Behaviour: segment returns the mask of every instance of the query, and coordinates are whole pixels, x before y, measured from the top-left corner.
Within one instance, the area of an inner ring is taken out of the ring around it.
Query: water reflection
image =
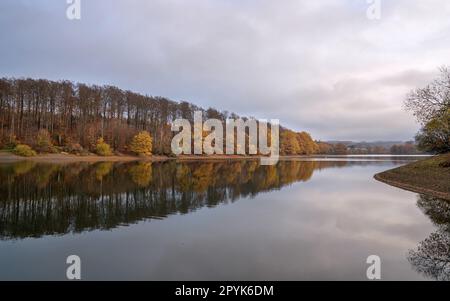
[[[424,195],[420,195],[417,204],[424,214],[428,216],[436,227],[438,229],[431,234],[426,239],[419,243],[418,247],[414,250],[409,250],[408,260],[416,271],[427,277],[432,279],[450,281],[450,202],[445,200]]]
[[[143,219],[162,218],[175,213],[187,213],[201,207],[211,206],[249,196],[254,196],[260,192],[278,189],[293,182],[310,180],[314,170],[332,167],[346,166],[347,162],[285,161],[275,166],[261,166],[257,160],[232,162],[152,163],[147,162],[117,163],[106,162],[98,163],[79,163],[67,165],[43,164],[27,161],[0,166],[0,239],[36,237],[97,229],[108,229],[137,222]]]
[[[408,162],[393,158],[366,161],[341,158],[320,158],[315,161],[281,161],[277,166],[260,166],[258,161],[137,163],[79,163],[67,165],[38,164],[31,162],[0,165],[0,280],[65,280],[66,257],[70,254],[78,254],[86,264],[83,280],[356,280],[366,280],[366,257],[371,254],[378,254],[383,260],[383,280],[418,280],[429,274],[436,279],[446,279],[448,273],[438,264],[448,259],[445,255],[448,236],[438,237],[448,233],[448,205],[437,200],[421,198],[418,204],[427,216],[415,207],[416,194],[383,184],[373,179],[374,174]],[[416,251],[417,243],[437,229],[443,229],[435,233]],[[408,257],[419,273],[412,269],[404,255],[407,249],[414,249]],[[220,204],[230,204],[211,209]],[[431,225],[429,215],[436,225]]]

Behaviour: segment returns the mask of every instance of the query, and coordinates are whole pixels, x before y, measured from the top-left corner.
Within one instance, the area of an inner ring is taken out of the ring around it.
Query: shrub
[[[68,143],[65,147],[64,145],[63,151],[68,153],[71,154],[80,155],[84,153],[85,153],[85,151],[82,146],[78,143]]]
[[[97,141],[96,148],[96,153],[101,156],[111,156],[112,154],[112,152],[110,147],[106,142],[105,143],[103,138],[99,138]]]
[[[57,150],[54,146],[51,139],[50,134],[47,130],[43,129],[41,129],[38,133],[36,139],[36,150],[40,152],[47,153],[55,153],[58,151]]]
[[[143,131],[134,136],[134,137],[131,143],[130,148],[131,151],[139,155],[149,156],[152,155],[152,139],[150,134],[146,131]]]
[[[13,153],[19,156],[27,157],[31,157],[36,156],[36,152],[30,147],[28,145],[20,144],[13,149]]]

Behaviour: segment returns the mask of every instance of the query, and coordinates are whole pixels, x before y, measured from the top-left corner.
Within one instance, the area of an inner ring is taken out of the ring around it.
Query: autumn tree
[[[131,143],[130,148],[131,151],[139,155],[150,156],[152,155],[152,139],[150,134],[146,131],[143,131],[134,136],[134,137]]]
[[[300,148],[297,137],[296,133],[290,130],[283,130],[280,135],[280,153],[283,155],[295,155],[299,154]]]
[[[299,146],[299,151],[298,153],[302,155],[309,155],[314,154],[318,152],[318,146],[313,139],[312,139],[310,134],[306,132],[299,132],[301,133],[297,133],[297,139]]]
[[[320,142],[317,142],[318,149],[317,152],[319,154],[332,154],[333,146],[329,144],[324,142],[318,141]]]
[[[101,156],[108,156],[112,155],[112,152],[109,144],[106,143],[103,138],[99,138],[97,141],[96,148],[96,153]]]
[[[450,70],[445,66],[440,69],[440,76],[427,86],[423,88],[416,89],[409,94],[405,102],[405,107],[413,113],[422,126],[421,130],[416,137],[419,149],[429,152],[436,153],[441,153],[450,151],[449,127],[450,119]]]

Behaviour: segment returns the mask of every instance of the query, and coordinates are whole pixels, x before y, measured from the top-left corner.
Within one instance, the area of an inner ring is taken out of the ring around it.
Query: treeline
[[[54,151],[63,150],[69,152],[81,153],[84,151],[97,152],[99,139],[110,146],[113,152],[129,152],[133,137],[143,131],[150,133],[152,141],[152,154],[171,155],[171,141],[175,133],[171,131],[171,122],[179,117],[194,122],[194,111],[202,111],[204,119],[218,119],[224,122],[229,118],[236,119],[240,117],[236,114],[211,108],[205,109],[184,101],[178,102],[166,98],[138,94],[130,91],[125,91],[113,86],[105,86],[89,85],[67,81],[53,81],[45,80],[2,78],[0,82],[0,148],[12,148],[19,144],[25,144],[39,151],[42,149]],[[297,133],[281,128],[281,154],[317,154],[318,147],[309,134],[304,132]],[[46,142],[42,148],[42,141]],[[291,141],[292,135],[296,138]]]
[[[194,112],[201,111],[204,119],[219,119],[224,123],[229,118],[234,119],[241,118],[236,114],[211,108],[205,109],[185,101],[178,102],[162,97],[143,95],[129,91],[125,91],[113,86],[105,86],[89,85],[67,81],[57,81],[26,79],[0,78],[0,149],[15,149],[19,155],[33,155],[37,152],[64,152],[80,154],[96,153],[102,155],[125,153],[136,153],[134,144],[143,154],[172,155],[171,140],[176,133],[171,131],[171,122],[179,117],[194,122]],[[334,144],[316,141],[306,132],[296,132],[280,126],[280,155],[302,155],[325,154],[343,155],[350,154],[413,154],[417,152],[413,144],[398,145],[389,149],[381,147],[369,147],[365,148],[348,146],[342,143]],[[143,143],[149,147],[142,148]],[[34,150],[27,148],[31,146]]]
[[[406,154],[418,154],[422,153],[422,152],[418,150],[417,146],[412,142],[407,142],[403,144],[399,144],[393,145],[390,149],[390,153],[393,154],[401,154],[399,155]]]
[[[113,86],[101,86],[81,84],[75,84],[69,81],[56,81],[25,79],[12,79],[2,78],[0,82],[0,143],[3,147],[9,144],[15,144],[19,142],[33,146],[37,144],[36,138],[39,131],[43,129],[49,132],[53,143],[57,146],[74,146],[74,149],[80,148],[76,144],[90,151],[94,151],[98,140],[101,136],[115,151],[126,151],[133,137],[140,131],[148,131],[154,139],[153,152],[159,154],[169,154],[172,135],[170,122],[176,118],[183,118],[192,119],[194,111],[202,109],[192,104],[185,102],[178,103],[162,97],[147,96],[123,90]],[[226,118],[228,114],[212,109],[204,110],[209,118]]]
[[[392,145],[391,147],[377,146],[368,146],[364,147],[352,145],[347,145],[343,143],[334,143],[317,142],[318,148],[317,154],[347,155],[356,155],[379,154],[408,155],[421,154],[414,142],[407,142],[399,144]]]

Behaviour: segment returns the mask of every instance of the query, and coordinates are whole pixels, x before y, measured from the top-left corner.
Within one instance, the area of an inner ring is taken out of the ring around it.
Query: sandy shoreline
[[[29,161],[60,164],[64,163],[85,162],[121,162],[138,161],[159,162],[175,160],[178,161],[221,161],[226,160],[230,161],[243,160],[258,160],[262,158],[261,156],[257,155],[250,156],[246,155],[212,155],[208,156],[204,155],[182,155],[177,157],[173,157],[156,155],[149,157],[142,157],[130,155],[118,155],[102,157],[94,154],[82,156],[67,154],[39,154],[34,157],[24,157],[18,156],[6,151],[0,151],[0,163],[9,163],[28,160]],[[283,156],[279,155],[279,161],[294,160],[298,159],[305,160],[329,160],[333,161],[346,160],[357,160],[363,158],[363,156],[355,155],[340,156],[338,155],[297,155]],[[402,156],[390,155],[383,156],[375,155],[366,155],[370,158],[373,157],[376,159],[383,159],[383,157],[400,157]],[[421,156],[413,156],[417,158]]]
[[[40,154],[34,157],[25,157],[17,156],[13,154],[6,152],[0,152],[0,163],[11,163],[25,160],[30,161],[50,163],[62,163],[85,162],[103,162],[136,161],[140,160],[151,161],[164,161],[170,158],[167,157],[159,156],[153,156],[148,158],[135,156],[126,155],[122,156],[107,156],[105,157],[93,155],[81,156],[66,154]]]
[[[22,161],[30,161],[48,163],[61,163],[88,162],[124,162],[137,161],[160,162],[172,160],[181,161],[229,160],[239,160],[260,159],[260,156],[249,156],[227,155],[197,156],[191,155],[185,155],[177,157],[160,156],[142,157],[129,155],[113,156],[105,156],[105,157],[94,155],[79,156],[68,154],[40,154],[34,157],[21,157],[8,152],[0,152],[0,163],[10,163]]]

